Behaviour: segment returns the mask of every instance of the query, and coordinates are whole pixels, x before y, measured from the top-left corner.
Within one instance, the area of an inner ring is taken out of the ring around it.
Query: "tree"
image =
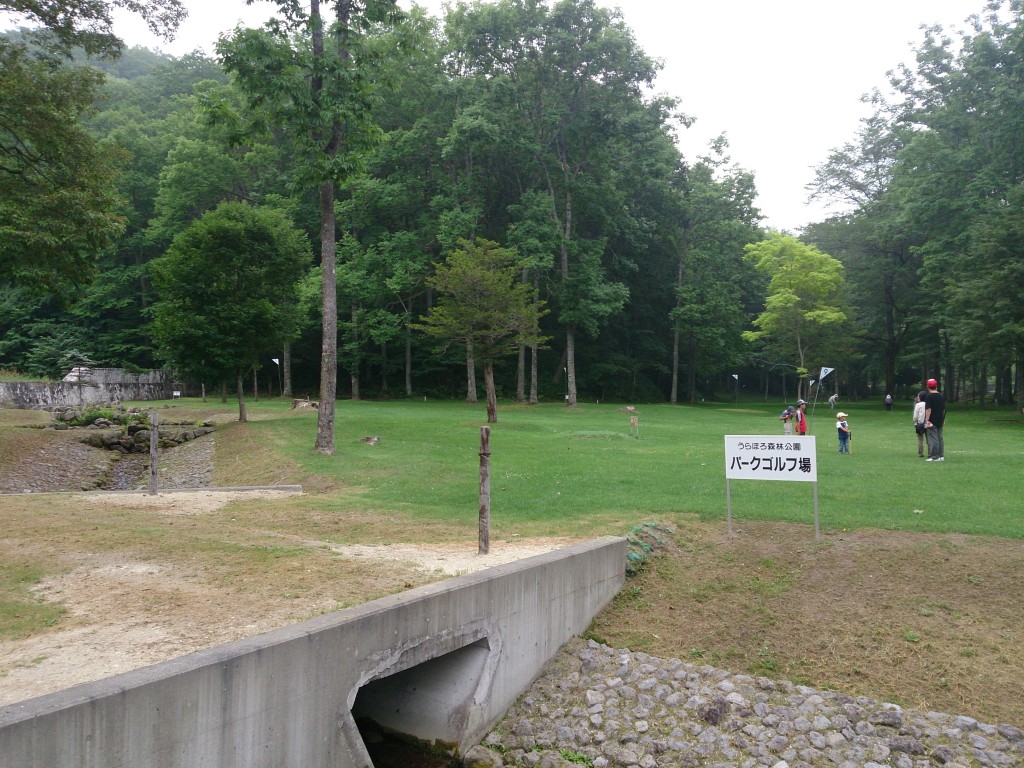
[[[843,293],[843,268],[838,260],[790,236],[772,232],[768,239],[744,247],[745,256],[757,270],[770,278],[764,309],[752,323],[760,330],[745,332],[744,337],[751,341],[769,339],[793,353],[803,376],[808,371],[807,359],[810,354],[820,354],[823,350],[820,335],[845,322],[847,316],[841,308]]]
[[[27,22],[41,25],[46,32],[41,38],[51,48],[61,55],[70,56],[74,48],[81,48],[88,56],[117,57],[123,46],[122,41],[114,34],[111,10],[116,7],[125,8],[142,16],[153,33],[168,38],[172,37],[179,24],[188,15],[181,0],[44,0],[8,0],[0,3],[0,10],[14,15]]]
[[[115,182],[118,155],[108,146],[100,146],[82,129],[82,117],[91,111],[104,75],[96,69],[66,65],[77,47],[88,56],[116,58],[123,44],[112,32],[111,8],[124,7],[143,16],[153,31],[170,37],[185,14],[181,0],[49,0],[12,0],[0,3],[0,11],[42,28],[0,38],[0,274],[13,283],[52,290],[86,283],[92,275],[95,259],[124,229],[124,221],[117,213]]]
[[[756,223],[761,215],[753,205],[756,192],[751,173],[728,165],[724,135],[711,144],[711,153],[678,174],[676,189],[682,211],[677,221],[676,250],[676,303],[670,315],[673,330],[671,403],[677,403],[680,357],[685,354],[688,402],[695,403],[698,369],[710,375],[739,360],[742,327],[747,319],[743,309],[743,276],[750,268],[742,262],[742,247],[758,238]]]
[[[268,208],[256,208],[244,203],[224,203],[177,235],[167,253],[149,264],[159,301],[154,305],[152,333],[164,358],[183,374],[219,383],[235,379],[239,402],[239,421],[246,421],[242,376],[262,360],[277,352],[297,334],[298,284],[308,268],[309,248],[307,240],[282,213]]]
[[[916,248],[920,245],[919,229],[914,225],[902,190],[892,184],[894,170],[911,134],[894,120],[892,107],[884,104],[877,93],[869,99],[876,108],[873,115],[863,120],[856,141],[831,152],[827,161],[817,168],[811,196],[840,204],[848,211],[805,229],[802,239],[837,257],[844,265],[851,304],[858,309],[851,328],[874,382],[880,373],[886,392],[897,392],[899,383],[921,382],[920,373],[900,375],[907,366],[909,348],[916,334],[923,335],[930,318],[921,308],[920,281],[921,258]]]
[[[32,58],[25,47],[0,43],[0,274],[16,284],[56,290],[66,284],[83,284],[91,277],[96,256],[123,230],[124,221],[117,213],[115,153],[95,143],[82,127],[81,118],[90,111],[103,75],[93,69],[64,67],[56,63]]]
[[[278,0],[281,17],[259,30],[241,30],[217,47],[227,70],[232,73],[247,99],[251,117],[265,130],[283,130],[293,142],[297,162],[296,184],[316,186],[319,195],[322,292],[322,337],[319,410],[315,449],[324,454],[334,454],[335,401],[337,389],[337,318],[335,186],[359,168],[363,150],[377,142],[380,133],[371,116],[379,78],[383,73],[379,57],[365,44],[367,33],[377,25],[395,24],[403,17],[394,0],[333,0],[334,19],[327,23],[321,13],[321,0],[310,0],[308,13],[299,0]],[[332,44],[325,44],[325,32]]]
[[[567,405],[577,405],[576,345],[581,332],[594,337],[609,318],[620,312],[630,296],[626,284],[609,276],[609,245],[618,217],[628,211],[620,192],[623,181],[617,150],[626,151],[635,129],[634,118],[643,107],[643,88],[652,86],[659,66],[638,47],[619,12],[598,7],[592,0],[562,0],[553,3],[505,1],[458,7],[448,15],[448,27],[461,73],[486,81],[497,112],[508,116],[500,124],[518,153],[531,161],[523,167],[524,188],[546,191],[551,204],[550,216],[559,229],[557,310],[555,314],[564,331],[565,349],[563,366],[567,377]]]
[[[478,239],[474,241],[462,241],[459,248],[449,254],[444,263],[438,266],[427,283],[439,292],[437,303],[429,309],[423,321],[413,326],[436,338],[471,345],[482,362],[485,383],[488,423],[497,423],[496,392],[493,365],[498,357],[515,354],[519,346],[543,343],[539,328],[540,317],[544,314],[543,303],[537,300],[532,285],[520,281],[520,274],[526,263],[513,250],[502,248],[494,242]]]

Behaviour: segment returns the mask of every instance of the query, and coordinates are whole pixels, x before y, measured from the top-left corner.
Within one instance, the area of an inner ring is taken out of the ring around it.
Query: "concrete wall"
[[[0,707],[0,768],[363,768],[370,765],[352,710],[406,733],[458,745],[461,752],[478,743],[565,642],[582,631],[623,584],[627,542],[618,538],[604,538],[430,585],[258,636],[17,704]]]
[[[182,389],[181,385],[174,382],[172,371],[151,371],[136,375],[120,369],[97,369],[87,369],[80,381],[76,378],[59,382],[0,382],[0,407],[7,408],[38,409],[108,404],[114,401],[137,401],[170,399],[173,391]]]

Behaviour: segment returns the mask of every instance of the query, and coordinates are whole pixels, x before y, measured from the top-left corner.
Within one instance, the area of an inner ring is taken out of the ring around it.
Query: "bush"
[[[72,426],[86,426],[93,423],[98,419],[106,419],[115,424],[118,420],[118,416],[112,408],[101,406],[88,406],[81,414],[69,422]]]

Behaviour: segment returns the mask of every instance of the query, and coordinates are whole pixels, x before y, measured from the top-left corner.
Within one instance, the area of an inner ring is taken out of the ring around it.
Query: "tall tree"
[[[82,284],[92,277],[96,257],[123,230],[124,221],[117,213],[115,152],[94,142],[82,126],[81,119],[91,111],[102,76],[96,69],[67,67],[50,60],[33,59],[26,47],[0,43],[0,273],[11,282],[54,290],[65,284]]]
[[[449,15],[447,27],[461,73],[489,80],[494,106],[508,116],[506,141],[531,161],[523,187],[546,191],[552,203],[550,215],[559,228],[560,242],[556,266],[559,288],[556,314],[563,329],[565,342],[563,365],[567,379],[567,405],[576,406],[578,392],[576,362],[577,335],[582,332],[595,336],[608,318],[620,311],[629,297],[625,284],[610,278],[607,263],[615,215],[622,212],[615,150],[626,145],[617,141],[629,135],[635,107],[643,103],[643,89],[652,85],[659,66],[642,52],[618,12],[605,10],[591,0],[562,0],[553,3],[505,1],[456,7]]]
[[[519,276],[526,263],[514,251],[500,247],[490,240],[462,241],[427,281],[439,294],[437,303],[429,309],[422,322],[415,326],[436,338],[472,345],[482,363],[485,384],[487,417],[489,423],[497,422],[496,390],[494,378],[494,362],[498,357],[515,354],[518,346],[540,344],[543,340],[540,334],[539,321],[544,312],[542,303],[535,298],[533,287],[520,281]]]
[[[224,203],[177,235],[167,253],[149,264],[159,300],[153,307],[153,334],[165,359],[179,371],[203,381],[222,384],[234,379],[237,387],[240,421],[246,421],[242,376],[295,337],[297,332],[299,295],[297,285],[308,268],[309,242],[280,211],[256,208],[243,203]]]
[[[843,310],[843,268],[838,260],[788,235],[772,233],[768,239],[745,246],[745,256],[757,270],[769,278],[768,293],[763,310],[753,322],[757,329],[743,334],[749,340],[769,339],[793,354],[802,376],[808,372],[808,357],[823,353],[821,334],[845,322],[847,316]]]
[[[896,393],[902,385],[920,384],[920,373],[907,373],[908,364],[918,345],[913,343],[926,333],[931,321],[921,307],[919,233],[910,216],[902,191],[893,185],[893,173],[909,134],[895,119],[892,108],[876,93],[869,98],[875,109],[862,123],[856,140],[832,151],[827,161],[816,169],[811,198],[824,200],[845,209],[843,213],[806,229],[801,239],[835,256],[844,264],[851,304],[857,308],[852,331],[874,379],[879,372],[886,392]]]
[[[19,38],[0,36],[0,272],[6,280],[53,290],[67,284],[82,285],[91,277],[96,258],[124,228],[124,220],[118,215],[115,185],[117,152],[97,144],[82,127],[82,118],[91,111],[104,75],[96,69],[68,65],[75,48],[88,55],[116,59],[123,43],[112,31],[111,9],[121,6],[142,15],[154,32],[170,38],[185,14],[181,0],[50,0],[10,0],[0,3],[0,12],[37,27]]]
[[[332,0],[333,14],[325,19],[320,0],[309,0],[308,9],[298,0],[279,0],[280,17],[259,30],[240,30],[231,38],[220,42],[218,49],[227,70],[232,73],[249,102],[251,114],[264,128],[283,127],[296,145],[297,183],[315,186],[319,194],[322,292],[322,336],[319,410],[315,450],[325,454],[334,454],[335,406],[337,387],[337,319],[335,186],[358,168],[365,148],[375,143],[381,132],[372,117],[378,78],[385,72],[365,38],[375,25],[395,25],[402,16],[394,0]]]
[[[672,380],[669,402],[677,403],[680,361],[685,356],[688,402],[696,401],[698,371],[713,374],[739,361],[741,353],[741,333],[747,319],[744,310],[743,274],[750,268],[742,259],[744,245],[759,239],[756,224],[761,216],[753,204],[756,193],[752,174],[729,164],[724,136],[711,144],[709,153],[678,174],[675,186],[681,211],[676,223],[676,302],[670,316],[672,324]]]

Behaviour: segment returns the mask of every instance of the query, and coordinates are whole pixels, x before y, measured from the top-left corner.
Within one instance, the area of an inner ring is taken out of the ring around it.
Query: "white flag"
[[[820,378],[822,380],[828,376],[828,374],[835,370],[834,368],[826,367],[821,367]]]

